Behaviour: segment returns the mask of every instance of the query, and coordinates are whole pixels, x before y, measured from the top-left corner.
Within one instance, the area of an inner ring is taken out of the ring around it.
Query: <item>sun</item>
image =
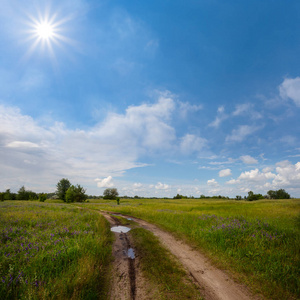
[[[23,32],[27,33],[25,37],[23,41],[29,45],[29,47],[22,59],[26,60],[33,55],[34,52],[38,52],[42,55],[49,55],[53,61],[56,61],[56,56],[55,52],[58,52],[62,50],[70,50],[69,46],[74,47],[76,44],[74,40],[64,34],[68,33],[66,32],[72,32],[72,30],[70,31],[70,27],[67,23],[73,20],[74,16],[72,15],[60,16],[59,13],[55,12],[50,13],[50,8],[47,8],[43,14],[39,10],[35,16],[31,14],[26,14],[25,24],[27,25]]]
[[[48,22],[44,21],[45,22],[37,23],[35,29],[37,36],[42,39],[47,39],[45,40],[51,39],[55,37],[55,30],[54,25]]]

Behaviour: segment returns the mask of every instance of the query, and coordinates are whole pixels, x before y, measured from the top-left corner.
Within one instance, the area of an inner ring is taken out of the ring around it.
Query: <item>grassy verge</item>
[[[197,289],[186,277],[186,273],[172,257],[170,253],[164,248],[160,244],[157,238],[150,232],[141,228],[137,228],[130,231],[132,236],[133,236],[135,249],[139,255],[141,266],[143,273],[158,289],[160,293],[157,299],[202,299]]]
[[[153,200],[149,199],[129,200],[121,200],[121,205],[117,206],[113,203],[101,204],[88,204],[96,209],[104,209],[118,212],[142,218],[158,225],[199,248],[212,258],[217,264],[230,270],[257,291],[262,293],[270,299],[299,299],[300,291],[300,279],[299,275],[300,265],[300,231],[299,225],[300,223],[300,200],[276,200],[249,202],[245,201],[203,200]]]
[[[111,255],[112,237],[109,226],[103,217],[96,213],[78,209],[62,204],[57,204],[30,202],[7,201],[0,204],[0,291],[1,299],[106,299],[109,284],[107,276]]]

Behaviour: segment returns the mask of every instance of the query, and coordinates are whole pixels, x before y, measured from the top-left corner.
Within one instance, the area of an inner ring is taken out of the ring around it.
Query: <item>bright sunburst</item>
[[[42,39],[50,39],[54,37],[55,35],[55,33],[54,28],[52,24],[46,22],[42,22],[42,23],[37,24],[36,29],[36,34]]]
[[[65,17],[61,19],[58,18],[57,14],[51,14],[48,9],[44,15],[38,12],[38,17],[33,17],[32,15],[28,15],[29,19],[31,19],[26,22],[30,28],[26,31],[29,33],[28,42],[33,42],[24,57],[27,58],[32,55],[34,51],[38,49],[46,51],[50,54],[53,59],[55,59],[54,46],[62,46],[63,43],[73,44],[73,41],[62,34],[64,30],[63,30],[62,26],[67,22],[72,19],[69,17]]]

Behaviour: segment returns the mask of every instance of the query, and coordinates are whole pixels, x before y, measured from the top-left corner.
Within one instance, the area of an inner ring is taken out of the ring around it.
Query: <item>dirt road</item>
[[[234,281],[228,274],[212,265],[205,256],[197,251],[193,250],[190,246],[175,238],[170,234],[160,229],[156,226],[140,219],[129,216],[113,213],[126,218],[129,217],[143,228],[150,231],[159,238],[160,242],[178,259],[185,269],[188,275],[192,277],[194,281],[200,288],[202,296],[207,300],[239,300],[262,299],[261,297],[252,295],[246,287]],[[105,212],[101,212],[113,225],[116,222],[112,216]],[[131,294],[132,299],[152,299],[150,298],[136,297],[136,294]],[[120,299],[128,299],[126,298],[117,298]],[[116,252],[115,255],[119,255]]]

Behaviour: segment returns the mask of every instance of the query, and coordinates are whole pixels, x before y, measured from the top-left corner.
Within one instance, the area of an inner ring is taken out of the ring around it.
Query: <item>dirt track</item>
[[[194,281],[200,288],[202,296],[207,300],[240,300],[261,299],[261,297],[252,295],[247,288],[231,279],[225,272],[213,266],[204,255],[194,250],[189,246],[181,241],[177,240],[170,234],[160,229],[156,226],[145,221],[130,216],[131,219],[141,226],[141,227],[150,231],[159,238],[160,242],[177,258],[186,270],[188,275],[192,277]],[[112,224],[116,224],[114,218],[107,213],[101,212],[110,222]],[[131,299],[150,299],[152,298],[142,296],[144,292],[138,297],[137,297],[131,293]],[[118,298],[111,298],[114,299],[129,299],[127,298]],[[119,215],[124,217],[130,217],[118,214]],[[141,290],[145,290],[142,287]]]
[[[128,257],[128,249],[130,249],[132,244],[130,234],[125,233],[121,233],[115,233],[116,238],[113,247],[113,255],[114,257],[112,274],[111,282],[112,280],[110,295],[110,300],[145,300],[156,299],[152,297],[155,291],[155,289],[147,281],[143,276],[140,270],[139,265],[139,259],[137,255],[134,259]],[[121,224],[118,219],[109,214],[101,212],[102,214],[109,222],[111,226],[117,226]]]

